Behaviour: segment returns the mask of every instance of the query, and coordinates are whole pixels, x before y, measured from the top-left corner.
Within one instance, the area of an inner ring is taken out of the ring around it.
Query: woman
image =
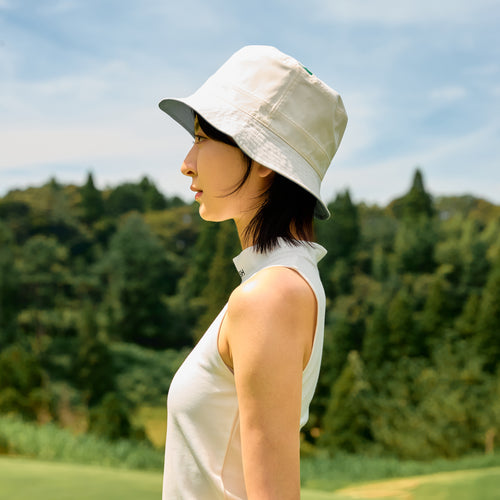
[[[190,179],[201,217],[209,222],[234,219],[243,251],[234,261],[243,283],[232,292],[227,303],[176,374],[169,391],[163,499],[298,499],[300,495],[299,434],[308,417],[308,409],[318,379],[323,339],[325,299],[316,264],[327,252],[313,241],[312,217],[327,218],[329,213],[320,196],[320,183],[341,141],[347,118],[340,96],[294,59],[272,47],[250,46],[239,50],[193,95],[185,99],[164,99],[159,106],[194,136],[194,143],[180,170]]]

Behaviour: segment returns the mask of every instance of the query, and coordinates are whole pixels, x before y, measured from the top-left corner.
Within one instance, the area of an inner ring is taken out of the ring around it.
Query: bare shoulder
[[[236,288],[230,297],[228,307],[234,313],[249,313],[257,309],[261,314],[267,310],[272,313],[286,312],[290,313],[299,312],[303,308],[309,309],[316,305],[316,299],[313,291],[305,279],[297,272],[289,267],[269,267],[260,271]]]
[[[290,268],[282,267],[272,267],[261,270],[237,288],[231,295],[219,339],[219,348],[224,361],[232,369],[235,362],[251,365],[260,367],[264,365],[275,366],[279,360],[292,363],[294,359],[300,364],[300,370],[305,367],[311,352],[315,329],[317,312],[317,306],[315,294],[305,279],[297,272]]]

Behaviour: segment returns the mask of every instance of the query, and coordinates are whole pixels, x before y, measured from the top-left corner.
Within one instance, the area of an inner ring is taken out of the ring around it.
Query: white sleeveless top
[[[162,500],[193,500],[246,499],[241,453],[238,403],[233,374],[223,361],[218,350],[218,333],[227,308],[227,303],[173,377],[168,396],[168,413]],[[307,422],[309,414],[309,405],[314,393],[320,369],[324,330],[325,298],[323,287],[317,269],[317,262],[327,253],[324,248],[315,243],[292,246],[281,241],[279,247],[265,254],[258,253],[251,247],[244,250],[233,260],[243,282],[262,269],[275,266],[289,267],[300,273],[314,291],[317,302],[317,324],[311,356],[303,372],[301,413],[300,426]]]

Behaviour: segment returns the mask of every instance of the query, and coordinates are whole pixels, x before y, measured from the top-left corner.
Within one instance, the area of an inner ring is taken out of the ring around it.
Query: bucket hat
[[[231,56],[195,93],[188,97],[163,99],[159,104],[160,108],[186,129],[190,134],[194,136],[194,113],[201,115],[210,124],[233,139],[236,143],[249,157],[294,182],[316,197],[315,217],[325,220],[330,215],[327,207],[321,198],[320,190],[321,182],[340,144],[347,122],[347,115],[340,95],[328,86],[295,59],[270,46],[253,45],[244,47]]]

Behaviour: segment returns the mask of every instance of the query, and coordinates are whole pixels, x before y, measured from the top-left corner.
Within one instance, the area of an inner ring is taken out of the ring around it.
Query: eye
[[[194,143],[197,144],[201,143],[203,140],[207,139],[207,137],[197,134],[195,134],[194,137]]]

